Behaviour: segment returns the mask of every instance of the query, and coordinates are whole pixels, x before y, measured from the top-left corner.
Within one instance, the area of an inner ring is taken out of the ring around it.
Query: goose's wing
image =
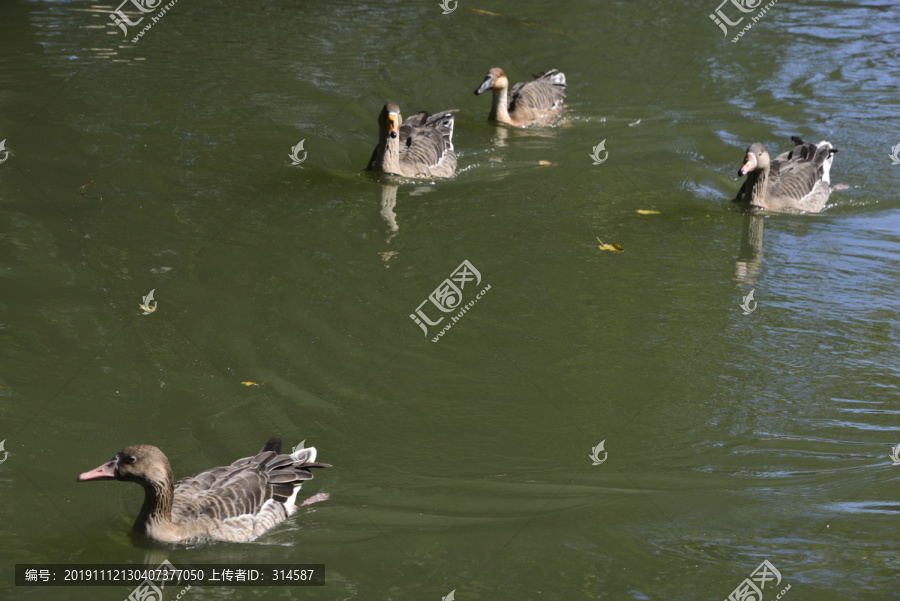
[[[565,75],[554,69],[534,77],[532,81],[519,83],[513,86],[509,93],[509,112],[528,110],[543,111],[562,110],[566,84]]]
[[[409,118],[401,125],[399,138],[400,144],[400,162],[406,172],[412,175],[452,175],[456,165],[456,158],[452,141],[455,110],[448,110],[431,115],[423,111]]]
[[[314,477],[309,468],[327,465],[311,462],[296,464],[290,455],[278,454],[272,450],[266,450],[255,456],[241,459],[230,465],[211,469],[182,479],[175,483],[173,506],[173,519],[177,511],[181,519],[204,516],[216,522],[223,522],[231,518],[256,515],[267,501],[273,500],[279,503],[285,503],[293,496],[295,485]]]

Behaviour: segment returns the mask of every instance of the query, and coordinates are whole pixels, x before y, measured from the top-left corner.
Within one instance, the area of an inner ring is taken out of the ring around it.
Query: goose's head
[[[764,145],[760,143],[752,143],[747,150],[742,165],[738,171],[738,176],[744,176],[751,172],[769,167],[770,163],[770,157],[768,152]]]
[[[508,88],[509,83],[505,73],[501,68],[493,68],[488,71],[482,84],[475,90],[475,94],[479,95],[490,89],[503,90]]]
[[[137,445],[125,448],[115,455],[113,459],[94,469],[79,475],[77,481],[105,480],[114,479],[125,481],[136,482],[145,486],[151,483],[163,483],[171,480],[171,469],[168,461],[164,454],[158,448],[148,445]]]
[[[399,130],[402,123],[402,119],[399,106],[395,103],[387,103],[379,116],[379,127],[382,132],[386,132],[389,137],[393,138],[397,138],[399,134]]]

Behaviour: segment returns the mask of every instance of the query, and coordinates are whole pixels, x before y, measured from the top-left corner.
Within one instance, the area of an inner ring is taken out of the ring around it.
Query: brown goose
[[[112,460],[79,476],[78,481],[117,479],[139,483],[145,490],[144,503],[132,529],[158,541],[173,543],[182,543],[212,540],[243,542],[255,539],[296,511],[295,501],[303,481],[314,478],[308,468],[331,467],[327,464],[315,463],[316,451],[314,447],[303,449],[301,444],[291,455],[281,454],[281,439],[271,438],[257,456],[240,459],[229,466],[214,468],[182,479],[174,483],[171,468],[165,455],[157,447],[146,445],[130,446],[117,453]],[[314,500],[324,500],[328,495],[317,495]]]
[[[830,196],[830,169],[837,149],[825,140],[817,145],[806,143],[798,136],[792,136],[795,147],[772,160],[764,145],[760,143],[750,144],[738,174],[748,176],[734,200],[775,211],[802,212],[821,212]]]
[[[452,141],[454,125],[454,110],[447,110],[431,115],[423,111],[403,122],[398,104],[388,103],[384,107],[379,117],[379,142],[374,151],[366,170],[376,171],[408,177],[452,177],[455,173],[457,161]]]
[[[488,119],[494,121],[520,127],[531,125],[546,126],[550,125],[563,113],[566,82],[565,75],[554,69],[533,78],[531,82],[520,82],[509,89],[509,82],[504,71],[499,68],[491,68],[482,83],[474,92],[477,96],[489,89],[493,90],[492,106]]]

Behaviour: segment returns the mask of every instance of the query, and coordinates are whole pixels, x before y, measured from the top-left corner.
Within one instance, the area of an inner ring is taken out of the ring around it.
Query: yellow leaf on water
[[[543,160],[540,160],[539,163],[540,166],[550,166],[553,164],[549,161]]]
[[[637,210],[636,212],[640,214],[646,215],[653,214],[660,214],[660,211],[654,210]]]
[[[476,12],[494,16],[502,16],[497,13],[492,12],[485,10],[470,7],[469,10]]]
[[[250,381],[243,381],[245,382],[241,382],[241,384],[248,387],[251,386],[259,386],[259,383]]]
[[[624,252],[624,247],[620,245],[616,244],[607,244],[602,242],[598,237],[597,239],[600,244],[599,248],[602,250],[614,251],[619,252]]]

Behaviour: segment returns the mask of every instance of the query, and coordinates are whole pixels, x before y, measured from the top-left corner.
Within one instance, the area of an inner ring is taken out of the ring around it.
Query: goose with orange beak
[[[454,125],[454,110],[446,110],[432,115],[423,111],[403,122],[398,104],[387,103],[379,116],[379,141],[370,159],[367,170],[408,177],[442,178],[451,177],[456,173],[457,160],[452,140]]]
[[[734,200],[772,211],[817,213],[823,210],[830,196],[830,169],[837,149],[825,140],[817,145],[805,142],[798,136],[793,136],[794,148],[772,159],[763,143],[753,143],[748,148],[738,173],[746,179]]]

